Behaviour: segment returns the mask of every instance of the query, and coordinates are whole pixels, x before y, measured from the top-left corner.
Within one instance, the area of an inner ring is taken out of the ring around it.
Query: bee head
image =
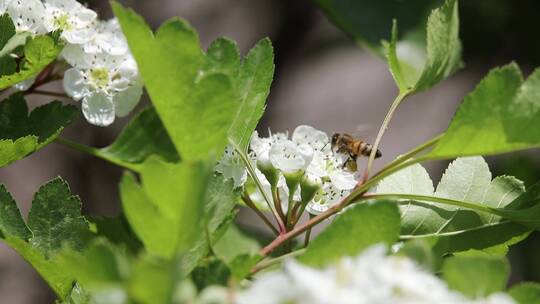
[[[335,146],[340,135],[338,134],[340,133],[336,133],[334,134],[333,135],[331,141],[332,147],[336,147]]]

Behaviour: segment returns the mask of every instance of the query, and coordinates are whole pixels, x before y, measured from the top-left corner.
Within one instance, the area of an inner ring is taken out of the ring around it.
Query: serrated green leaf
[[[147,108],[134,117],[112,144],[104,148],[100,149],[100,153],[106,157],[115,159],[129,163],[141,163],[151,155],[156,155],[170,162],[179,162],[179,156],[154,108]]]
[[[231,76],[236,77],[239,71],[241,63],[240,52],[236,43],[232,40],[225,38],[219,38],[211,43],[206,53],[208,61],[203,69],[204,73],[224,73]]]
[[[28,227],[32,232],[32,236],[29,241],[32,246],[38,249],[47,257],[64,246],[68,246],[75,249],[81,249],[88,240],[90,236],[88,223],[85,218],[81,215],[81,203],[78,197],[72,195],[66,182],[59,178],[57,178],[40,187],[34,197],[27,221]]]
[[[484,214],[461,208],[439,204],[433,202],[409,200],[400,204],[402,215],[402,237],[406,238],[429,237],[438,237],[435,249],[439,254],[443,254],[471,249],[491,250],[492,247],[497,246],[504,250],[528,234],[529,229],[521,225],[502,221],[500,217],[493,214]],[[426,170],[420,165],[411,166],[397,172],[381,181],[377,189],[377,193],[413,194],[453,199],[460,201],[473,202],[484,206],[501,208],[507,206],[525,190],[522,182],[512,177],[501,176],[491,180],[491,174],[487,165],[481,157],[457,158],[449,165],[434,193],[432,183]]]
[[[65,299],[70,293],[74,277],[65,272],[64,265],[58,258],[60,252],[72,254],[83,247],[91,236],[86,220],[82,216],[80,212],[81,205],[79,199],[70,193],[68,185],[58,177],[42,186],[35,195],[28,218],[27,228],[30,235],[25,235],[21,232],[6,234],[4,222],[1,227],[5,242],[16,251],[35,268],[61,299]],[[1,203],[6,207],[5,211],[14,212],[16,207],[14,202],[8,202],[12,198],[1,193]],[[25,224],[15,220],[18,226]],[[21,221],[20,214],[15,214]]]
[[[61,51],[63,46],[56,41],[52,37],[44,35],[32,37],[27,40],[24,46],[24,57],[20,63],[19,62],[17,72],[9,75],[4,75],[0,76],[0,90],[7,88],[15,84],[33,77],[43,70],[48,64],[55,60]]]
[[[458,0],[447,0],[443,6],[433,11],[428,18],[427,29],[426,56],[426,61],[422,68],[422,72],[420,77],[414,85],[414,91],[423,91],[428,89],[435,85],[453,73],[461,67],[461,43],[459,39],[459,31]]]
[[[462,102],[443,137],[429,154],[428,158],[448,158],[465,155],[491,155],[526,149],[540,146],[540,130],[537,126],[537,122],[540,117],[540,85],[540,69],[535,70],[524,83],[521,73],[517,65],[513,63],[503,67],[492,70]]]
[[[425,46],[420,45],[411,40],[397,41],[397,23],[393,24],[391,42],[385,45],[388,64],[391,72],[397,85],[401,92],[417,92],[427,90],[438,83],[461,67],[461,44],[459,40],[459,29],[458,6],[457,0],[447,0],[444,5],[432,12],[429,17],[427,23],[427,33]]]
[[[223,73],[214,73],[200,74],[209,60],[200,48],[196,32],[184,21],[177,19],[171,20],[163,24],[154,35],[143,19],[132,11],[125,9],[117,3],[113,3],[113,9],[119,20],[131,50],[135,58],[149,94],[155,107],[182,159],[189,160],[208,159],[209,155],[220,156],[227,143],[227,132],[237,111],[239,104],[236,99],[234,79]]]
[[[15,238],[19,238],[23,240],[27,240],[31,237],[31,233],[24,221],[22,217],[19,209],[16,203],[9,192],[7,190],[5,186],[1,183],[0,188],[0,231],[2,238],[6,238],[10,237]]]
[[[203,214],[206,207],[205,202],[205,190],[210,176],[209,167],[200,162],[173,164],[163,162],[155,158],[149,158],[143,165],[141,169],[141,187],[137,184],[132,176],[126,174],[120,186],[123,206],[127,218],[136,234],[140,237],[148,251],[166,258],[171,258],[176,252],[188,250],[200,235],[203,221]]]
[[[254,47],[250,51],[242,63],[238,77],[237,83],[240,96],[239,99],[240,104],[234,121],[229,132],[229,137],[232,142],[241,149],[244,150],[248,149],[249,142],[258,122],[264,113],[266,99],[269,93],[274,73],[274,57],[272,45],[269,39],[263,39]]]
[[[386,201],[378,201],[353,205],[336,218],[321,234],[311,242],[306,251],[299,259],[302,262],[309,265],[320,266],[330,263],[344,256],[355,256],[363,250],[373,244],[380,243],[393,244],[397,239],[399,235],[400,224],[398,207],[393,203]]]
[[[522,304],[540,304],[540,284],[533,282],[526,282],[524,283],[520,283],[510,288],[508,292],[517,303]]]
[[[540,182],[528,188],[529,189],[503,208],[492,208],[495,214],[515,222],[536,230],[540,230]]]
[[[456,0],[448,0],[440,7],[429,14],[430,10],[442,1],[409,1],[405,2],[389,0],[379,1],[333,0],[318,0],[316,1],[335,24],[349,34],[359,43],[367,47],[376,53],[387,58],[389,67],[401,93],[423,91],[437,84],[461,67],[461,44],[458,37],[459,31],[458,5]],[[398,24],[403,36],[398,40]],[[390,40],[381,47],[380,42]]]
[[[471,255],[467,256],[457,256],[446,259],[442,268],[442,276],[450,288],[458,291],[472,298],[485,297],[492,293],[504,290],[509,276],[510,268],[507,261],[500,258],[482,255]]]
[[[76,108],[72,106],[64,105],[58,101],[54,101],[45,105],[36,108],[29,114],[25,99],[20,93],[15,93],[8,98],[0,102],[0,167],[1,167],[23,158],[29,154],[43,147],[55,139],[65,126],[72,122],[78,112]]]

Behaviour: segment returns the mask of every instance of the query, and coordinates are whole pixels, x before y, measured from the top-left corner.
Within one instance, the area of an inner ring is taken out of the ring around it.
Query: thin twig
[[[371,151],[366,169],[364,173],[363,180],[366,181],[369,177],[370,172],[381,140],[384,134],[388,127],[389,123],[392,118],[395,111],[399,105],[403,100],[410,92],[406,90],[406,92],[401,93],[397,96],[393,102],[382,123],[374,143]]]
[[[272,231],[276,236],[279,235],[278,231],[267,217],[259,210],[251,199],[247,194],[248,193],[243,193],[241,197],[245,204],[257,214],[263,221]]]
[[[262,261],[251,269],[250,274],[252,275],[264,269],[281,262],[286,259],[298,256],[304,253],[306,249],[302,248],[283,255],[272,259]]]

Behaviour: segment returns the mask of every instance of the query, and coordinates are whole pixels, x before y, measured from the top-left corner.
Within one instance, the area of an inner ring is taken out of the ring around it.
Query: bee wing
[[[363,138],[364,137],[360,135],[364,134],[365,136],[365,132],[366,132],[372,129],[372,125],[370,124],[365,123],[363,124],[358,124],[355,128],[352,135],[355,137],[359,138]]]

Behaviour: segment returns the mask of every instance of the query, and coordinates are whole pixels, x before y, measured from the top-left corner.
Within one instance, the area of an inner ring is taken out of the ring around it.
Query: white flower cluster
[[[268,272],[258,277],[248,289],[238,294],[235,300],[235,304],[248,304],[252,303],[269,304],[293,303],[298,304],[368,304],[405,303],[416,304],[427,303],[464,304],[510,304],[515,302],[507,295],[502,293],[495,293],[486,298],[471,300],[457,292],[449,290],[446,284],[437,277],[424,271],[411,260],[405,257],[397,256],[387,256],[385,246],[377,245],[366,250],[356,258],[343,258],[338,263],[323,270],[307,267],[292,260],[286,263],[283,271]]]
[[[252,137],[250,147],[250,159],[257,167],[256,171],[258,179],[262,182],[268,197],[271,197],[272,180],[271,175],[276,172],[278,175],[274,182],[279,191],[282,203],[286,204],[289,197],[293,197],[296,201],[302,200],[302,187],[307,185],[319,188],[308,204],[306,210],[314,215],[323,212],[349,194],[357,183],[354,173],[346,170],[343,166],[347,156],[333,152],[327,134],[310,126],[300,125],[294,131],[290,139],[287,133],[277,133],[271,134],[267,137],[260,137],[256,131]],[[232,178],[236,187],[242,186],[247,180],[247,173],[239,157],[229,146],[217,166],[216,171],[220,172],[227,178]],[[262,202],[262,194],[256,191],[252,197],[255,202]],[[291,186],[295,188],[290,196]],[[289,180],[302,181],[295,183]]]
[[[91,124],[102,126],[110,125],[114,120],[116,116],[125,116],[133,109],[140,99],[142,92],[142,85],[136,64],[128,48],[126,40],[121,31],[116,19],[105,21],[99,20],[96,13],[74,0],[0,0],[0,13],[8,13],[13,21],[17,32],[28,32],[32,34],[41,34],[57,31],[61,32],[60,36],[66,45],[60,56],[71,66],[64,74],[64,89],[69,96],[78,101],[82,101],[82,110],[85,117]],[[18,88],[29,87],[27,82]]]

